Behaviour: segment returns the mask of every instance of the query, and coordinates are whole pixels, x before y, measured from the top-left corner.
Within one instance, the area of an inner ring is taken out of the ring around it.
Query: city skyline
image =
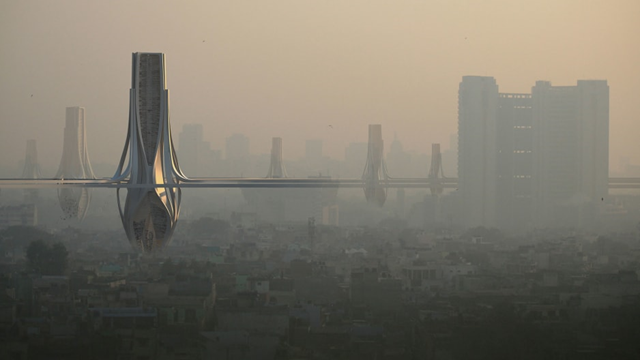
[[[109,0],[0,0],[0,281],[0,359],[408,359],[640,359],[640,202],[640,49],[638,45],[640,1],[528,0],[314,0],[241,1]]]
[[[129,17],[146,10],[148,3],[128,4],[132,11],[122,11],[125,3],[95,4],[69,1],[51,2],[4,2],[0,43],[3,47],[0,92],[0,125],[4,130],[0,138],[0,167],[14,166],[23,156],[11,150],[22,147],[26,139],[37,138],[41,150],[40,161],[45,168],[57,162],[62,129],[51,126],[65,117],[61,108],[77,104],[85,106],[92,121],[87,133],[95,163],[113,163],[118,156],[115,145],[125,136],[127,84],[128,63],[126,54],[141,50],[162,51],[170,56],[173,120],[176,130],[189,123],[203,123],[205,140],[211,142],[211,149],[222,149],[225,138],[240,132],[251,138],[251,152],[267,154],[272,136],[282,137],[292,154],[303,153],[306,139],[323,139],[323,154],[340,159],[350,142],[366,142],[365,125],[373,123],[383,124],[388,136],[396,132],[408,152],[429,153],[430,143],[444,143],[456,129],[456,87],[462,76],[470,74],[489,75],[501,79],[501,91],[525,94],[536,80],[549,80],[555,85],[571,85],[578,79],[607,79],[611,88],[611,169],[616,169],[623,156],[638,164],[633,155],[640,153],[634,137],[639,112],[636,64],[640,58],[638,49],[628,45],[639,26],[632,15],[640,5],[632,1],[586,7],[579,2],[543,3],[515,2],[506,7],[494,2],[447,4],[389,4],[382,2],[353,2],[330,5],[303,5],[285,1],[277,5],[214,5],[202,2],[185,6],[169,5],[153,7],[156,15],[142,22]]]

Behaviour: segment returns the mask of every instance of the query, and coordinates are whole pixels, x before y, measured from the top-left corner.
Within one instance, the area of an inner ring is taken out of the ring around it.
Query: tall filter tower
[[[380,124],[369,124],[369,134],[367,158],[365,168],[363,172],[362,179],[364,183],[364,190],[367,201],[371,203],[375,203],[380,206],[384,205],[387,195],[385,184],[387,179],[386,168],[383,156],[383,148],[382,129]]]
[[[36,179],[40,178],[41,174],[40,167],[38,163],[37,155],[36,140],[31,139],[26,141],[26,151],[23,171],[22,176],[23,179]],[[38,189],[27,189],[24,193],[24,202],[27,204],[34,204],[37,202],[38,194]]]
[[[270,167],[266,178],[286,178],[287,175],[282,158],[282,138],[278,137],[274,137],[272,140],[272,147],[271,152]]]
[[[166,86],[165,57],[163,53],[133,53],[132,58],[132,82],[130,92],[130,108],[128,134],[121,159],[113,179],[118,180],[128,179],[128,183],[137,186],[128,188],[123,208],[118,189],[118,204],[123,225],[128,238],[133,247],[142,252],[152,252],[161,248],[170,241],[178,219],[180,208],[181,192],[179,188],[171,186],[186,178],[180,169],[172,140],[169,111],[169,92]]]
[[[292,207],[292,202],[300,191],[279,189],[261,189],[243,188],[241,190],[244,197],[247,202],[252,208],[263,220],[273,222],[283,222],[287,217],[286,211],[288,207]],[[287,174],[284,165],[282,155],[282,138],[278,137],[272,137],[272,143],[270,165],[266,178],[272,179],[279,178],[287,178]]]
[[[90,163],[87,146],[85,120],[85,109],[82,107],[66,107],[66,120],[64,132],[64,139],[62,156],[59,168],[55,178],[63,179],[94,179],[95,177]],[[58,196],[60,204],[66,218],[71,219],[83,219],[88,209],[90,201],[90,191],[86,188],[79,187],[75,188],[63,188],[58,191]]]

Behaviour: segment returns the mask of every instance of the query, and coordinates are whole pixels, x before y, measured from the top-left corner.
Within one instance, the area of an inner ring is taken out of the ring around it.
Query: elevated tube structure
[[[85,110],[83,107],[67,107],[62,156],[59,168],[55,178],[64,180],[75,179],[96,179],[90,163],[86,139]],[[60,204],[66,219],[75,219],[82,220],[85,216],[88,210],[91,198],[89,189],[85,188],[62,188],[58,190],[58,196]]]
[[[119,188],[117,193],[120,216],[129,241],[134,248],[142,252],[152,252],[160,249],[170,242],[179,216],[181,199],[181,189],[175,185],[188,179],[180,170],[171,134],[169,107],[169,92],[166,86],[165,57],[163,53],[132,53],[132,80],[130,95],[129,128],[123,152],[117,169],[112,180],[126,183],[135,186],[128,189],[123,206]]]

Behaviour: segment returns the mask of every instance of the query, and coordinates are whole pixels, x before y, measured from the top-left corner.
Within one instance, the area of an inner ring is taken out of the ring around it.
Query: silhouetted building
[[[465,227],[494,226],[510,230],[522,230],[534,227],[563,226],[583,226],[591,223],[608,191],[608,130],[609,96],[607,82],[602,80],[578,81],[577,86],[554,87],[547,81],[538,81],[530,94],[500,93],[493,77],[464,76],[460,85],[459,100],[459,134],[458,169],[461,222]]]
[[[404,151],[403,146],[396,136],[394,136],[394,139],[390,146],[390,150],[387,156],[387,165],[390,176],[395,177],[412,177],[412,172],[411,155]],[[415,165],[420,166],[419,163]]]
[[[496,165],[498,190],[496,203],[497,219],[496,224],[499,228],[512,230],[525,229],[531,226],[532,186],[532,141],[532,102],[530,94],[504,94],[500,93],[498,101],[497,124],[497,161]]]
[[[185,124],[182,131],[179,136],[179,158],[182,170],[189,176],[200,176],[198,168],[201,166],[204,147],[203,137],[202,135],[203,129],[201,124]]]
[[[219,151],[212,150],[209,142],[203,140],[203,126],[200,124],[185,124],[182,131],[179,136],[179,145],[178,156],[181,168],[185,174],[190,177],[212,176],[213,169],[219,161]]]
[[[497,133],[498,85],[493,77],[469,76],[464,76],[459,88],[458,123],[459,148],[458,153],[458,189],[461,202],[461,221],[463,225],[468,227],[479,226],[496,226],[497,164]]]

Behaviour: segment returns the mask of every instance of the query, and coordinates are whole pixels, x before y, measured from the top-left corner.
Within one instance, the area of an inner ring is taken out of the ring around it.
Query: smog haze
[[[0,167],[15,167],[23,158],[26,139],[37,139],[40,163],[54,168],[60,160],[66,106],[86,107],[88,148],[93,161],[116,164],[126,136],[131,72],[131,52],[163,52],[167,59],[167,85],[171,93],[171,120],[175,134],[187,123],[203,123],[205,137],[214,149],[224,149],[224,138],[240,132],[251,138],[251,153],[268,153],[273,136],[285,139],[284,158],[299,158],[307,138],[322,139],[326,155],[341,159],[349,142],[366,142],[366,124],[382,123],[387,144],[395,132],[409,152],[426,153],[433,142],[448,147],[449,137],[457,131],[457,90],[463,75],[492,76],[499,80],[500,92],[529,93],[537,80],[549,80],[555,85],[575,85],[577,79],[606,79],[610,87],[610,169],[614,170],[622,156],[639,162],[640,146],[635,137],[639,132],[640,94],[640,49],[636,44],[640,29],[640,2],[632,0],[606,1],[563,0],[517,1],[232,1],[107,1],[2,1],[0,7]]]

